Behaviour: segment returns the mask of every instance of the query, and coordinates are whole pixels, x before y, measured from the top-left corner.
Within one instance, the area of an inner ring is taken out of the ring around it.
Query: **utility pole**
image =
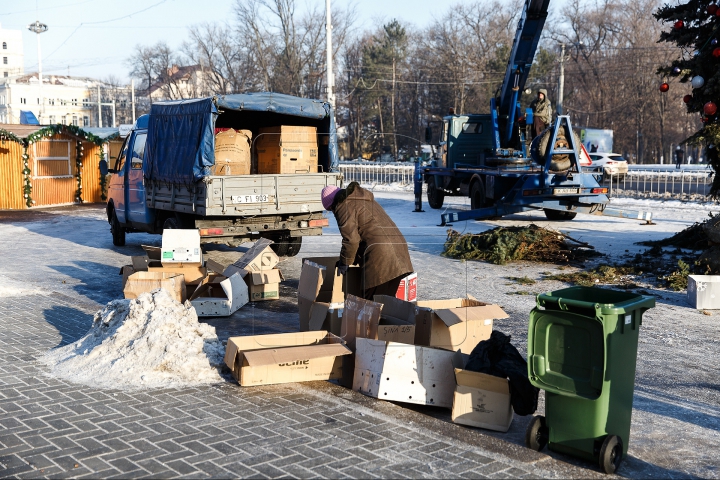
[[[132,117],[132,123],[134,124],[136,120],[136,113],[135,98],[135,94],[134,79],[131,79],[131,97]]]
[[[393,135],[393,148],[394,146],[393,155],[396,162],[397,160],[397,137],[396,132],[395,109],[395,97],[396,75],[396,62],[395,55],[393,55],[392,74],[392,85],[391,108],[392,125]]]
[[[98,98],[97,102],[98,110],[98,127],[102,129],[102,104],[101,93],[100,84],[98,84],[97,89]]]
[[[566,46],[574,47],[583,48],[583,42],[577,42],[573,43],[568,43],[570,44],[562,43],[560,45],[561,49],[560,62],[560,72],[558,80],[558,97],[556,105],[556,109],[557,115],[563,115],[564,86],[564,69]]]
[[[564,72],[565,52],[566,44],[562,43],[561,45],[560,66],[560,73],[558,82],[558,96],[557,103],[556,107],[557,115],[562,115],[563,113],[564,81]]]
[[[39,92],[40,98],[40,117],[44,117],[45,109],[43,91],[42,65],[41,58],[41,54],[40,33],[44,33],[48,30],[48,26],[36,20],[33,24],[28,25],[28,29],[32,32],[36,33],[37,45],[38,69]]]
[[[331,12],[331,0],[326,0],[326,59],[327,81],[327,98],[333,110],[333,116],[335,109],[335,104],[334,83],[332,65],[332,35]]]

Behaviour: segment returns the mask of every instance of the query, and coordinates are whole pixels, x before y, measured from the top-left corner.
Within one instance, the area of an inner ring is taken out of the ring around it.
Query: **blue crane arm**
[[[519,22],[499,98],[497,103],[499,116],[508,116],[508,121],[502,136],[507,142],[511,137],[511,132],[515,121],[516,107],[520,93],[524,89],[548,13],[549,0],[526,0],[524,9]]]

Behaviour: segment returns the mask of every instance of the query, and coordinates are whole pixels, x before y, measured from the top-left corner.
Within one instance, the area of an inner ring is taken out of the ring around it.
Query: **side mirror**
[[[99,169],[102,175],[107,175],[110,173],[115,173],[117,172],[113,169],[109,169],[107,161],[103,159],[99,163]]]

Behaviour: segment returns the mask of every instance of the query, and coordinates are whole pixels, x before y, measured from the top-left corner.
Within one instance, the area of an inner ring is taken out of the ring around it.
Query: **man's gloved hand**
[[[348,269],[348,265],[345,265],[339,261],[336,263],[337,275],[338,276],[343,276],[347,273]]]

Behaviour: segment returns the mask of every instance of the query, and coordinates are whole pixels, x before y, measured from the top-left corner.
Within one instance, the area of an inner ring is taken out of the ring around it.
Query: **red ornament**
[[[684,26],[684,22],[681,20],[675,21],[674,28],[679,29],[683,28]]]
[[[693,99],[692,95],[688,94],[683,97],[683,102],[687,104],[688,103],[693,100]]]
[[[669,84],[667,83],[662,83],[659,88],[660,92],[667,92],[669,89]]]
[[[720,47],[716,47],[718,48],[713,49],[712,54],[713,56],[717,58],[720,57]]]
[[[717,111],[717,106],[714,102],[710,101],[708,101],[704,106],[703,110],[706,115],[711,116],[715,115]]]
[[[706,10],[708,14],[712,15],[716,15],[718,10],[718,6],[714,4],[709,4]]]

